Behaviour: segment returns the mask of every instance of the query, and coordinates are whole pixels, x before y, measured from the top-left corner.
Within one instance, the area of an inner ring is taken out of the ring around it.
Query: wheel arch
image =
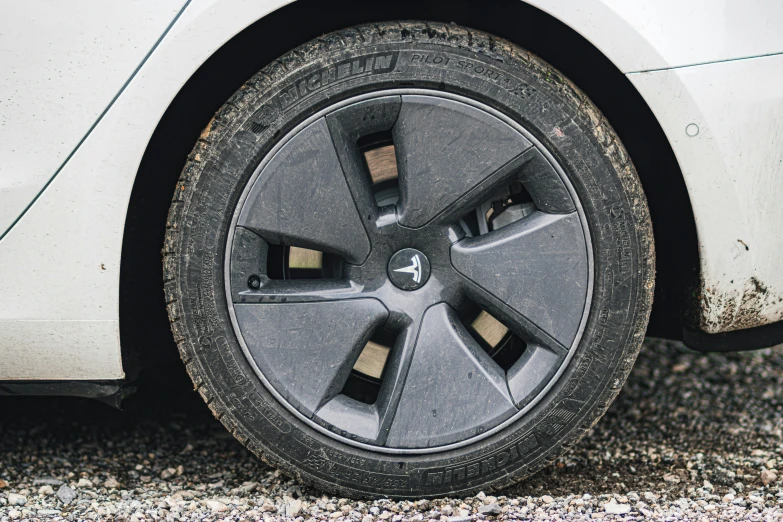
[[[287,51],[326,32],[361,23],[399,19],[419,19],[455,23],[494,34],[526,48],[559,69],[591,98],[620,136],[638,171],[650,206],[656,243],[657,267],[655,300],[648,335],[679,339],[682,322],[691,306],[690,291],[698,285],[699,263],[695,223],[684,179],[671,147],[653,113],[631,82],[602,52],[568,25],[539,9],[518,0],[490,0],[486,2],[456,2],[446,5],[435,0],[403,1],[383,6],[371,5],[353,0],[329,1],[328,9],[316,0],[299,0],[275,11],[244,29],[209,57],[187,81],[169,105],[153,133],[142,158],[132,190],[124,228],[120,277],[120,336],[125,372],[131,379],[141,363],[147,364],[174,359],[176,352],[166,313],[160,253],[171,196],[186,158],[214,113],[251,75]]]

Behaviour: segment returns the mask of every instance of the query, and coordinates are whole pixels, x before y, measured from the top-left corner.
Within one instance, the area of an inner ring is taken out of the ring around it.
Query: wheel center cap
[[[390,258],[388,266],[388,275],[393,284],[399,288],[405,290],[415,290],[423,286],[428,280],[430,273],[430,264],[426,256],[422,252],[408,247],[397,252]]]

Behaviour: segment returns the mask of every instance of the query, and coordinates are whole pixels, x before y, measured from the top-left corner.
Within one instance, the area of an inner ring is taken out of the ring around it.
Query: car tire
[[[640,348],[650,312],[654,281],[653,235],[645,197],[630,158],[610,125],[581,91],[552,66],[505,40],[454,25],[414,22],[393,22],[355,27],[319,37],[267,65],[232,96],[204,130],[184,168],[171,204],[163,257],[165,291],[173,334],[194,385],[216,417],[252,452],[310,486],[345,496],[430,497],[463,495],[505,487],[552,463],[588,431],[620,391]],[[383,147],[392,152],[381,166],[371,166],[371,156]]]

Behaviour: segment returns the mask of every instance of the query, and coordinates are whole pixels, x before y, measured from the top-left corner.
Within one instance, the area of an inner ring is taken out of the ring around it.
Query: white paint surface
[[[235,34],[279,5],[279,2],[248,0],[195,0],[188,7],[138,73],[64,167],[29,210],[0,242],[0,380],[27,379],[39,373],[39,379],[53,379],[53,369],[47,369],[55,355],[67,361],[74,379],[117,379],[123,377],[118,333],[120,256],[125,217],[135,175],[149,139],[168,105],[185,82],[210,55]],[[111,336],[105,330],[56,326],[63,320],[91,322],[113,328]],[[104,357],[95,357],[93,351],[82,349],[86,345],[102,346]],[[31,321],[44,321],[41,328],[31,327]],[[5,359],[19,355],[12,366]]]
[[[114,379],[123,377],[118,334],[120,253],[127,206],[139,162],[158,121],[183,84],[216,49],[246,27],[287,2],[283,0],[193,0],[137,74],[48,187],[0,243],[0,379]],[[709,282],[736,294],[741,289],[731,282],[756,271],[771,287],[783,282],[772,267],[783,251],[782,216],[769,201],[780,192],[780,170],[771,170],[780,146],[758,144],[775,130],[780,136],[780,97],[761,84],[771,80],[780,93],[780,57],[630,76],[659,117],[674,147],[693,198]],[[686,65],[783,51],[783,34],[772,23],[783,14],[781,3],[733,0],[715,1],[533,0],[535,4],[569,24],[597,46],[624,72]],[[54,174],[60,160],[81,137],[79,129],[89,128],[116,91],[95,94],[87,83],[70,85],[76,94],[70,101],[33,103],[37,114],[46,114],[46,125],[35,123],[35,143],[51,144],[32,153],[26,141],[17,141],[12,156],[0,153],[0,167],[12,177],[0,176],[0,216],[17,215],[6,206],[23,207],[33,199],[33,189]],[[26,70],[19,81],[3,73],[3,91],[21,89],[27,84],[43,85],[47,69],[19,51],[39,36],[28,30],[0,44],[4,67]],[[85,25],[121,27],[108,5],[96,0],[69,0],[68,9],[87,10]],[[138,55],[115,49],[108,55],[132,72],[167,23],[159,20],[155,30],[150,29]],[[79,54],[61,53],[56,66],[65,71],[101,66],[100,55],[83,64]],[[30,132],[7,109],[4,91],[0,105],[4,135]],[[179,2],[163,4],[148,2],[142,4],[170,21]],[[752,246],[747,255],[735,250],[734,236],[750,239]],[[685,136],[685,127],[692,120],[701,126],[695,139]],[[123,18],[143,32],[149,29],[129,15]],[[0,21],[13,8],[11,2],[0,5]],[[17,9],[40,7],[43,0],[32,0]],[[750,154],[735,145],[736,139],[760,154]],[[778,309],[768,308],[765,318],[778,318]],[[87,105],[92,116],[81,119]],[[73,130],[70,119],[82,121]],[[89,79],[100,73],[89,71]],[[778,68],[771,71],[760,64]]]
[[[0,322],[0,362],[0,380],[16,379],[23,380],[81,380],[98,379],[118,379],[123,377],[120,353],[116,348],[119,341],[119,324],[117,320],[23,320]],[[64,346],[72,346],[71,350],[60,349]]]
[[[185,0],[126,0],[119,2],[100,0],[57,1],[26,0],[3,2],[0,6],[0,236],[13,223],[59,168],[136,69],[184,4]]]
[[[756,56],[783,52],[783,31],[780,24],[783,19],[783,2],[774,0],[528,0],[531,4],[561,20],[581,34],[598,48],[624,73],[676,67]]]

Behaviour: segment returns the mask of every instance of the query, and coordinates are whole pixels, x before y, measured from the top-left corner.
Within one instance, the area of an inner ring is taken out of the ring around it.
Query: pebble
[[[298,499],[286,503],[285,510],[285,516],[290,518],[294,518],[298,517],[302,509],[302,501]]]
[[[478,511],[480,514],[487,515],[499,515],[501,512],[501,507],[495,503],[479,506]]]
[[[67,485],[63,484],[58,490],[56,494],[60,501],[64,503],[64,504],[68,504],[77,498],[77,493]]]
[[[772,470],[763,470],[761,473],[761,480],[763,485],[767,486],[772,483],[776,482],[778,477],[776,472]]]
[[[52,477],[48,477],[38,477],[33,479],[33,485],[38,485],[43,484],[53,486],[58,486],[64,483],[63,481]]]
[[[47,484],[42,486],[38,489],[38,494],[41,495],[53,495],[54,493],[53,487]]]
[[[15,493],[9,493],[7,496],[8,505],[13,506],[23,506],[27,503],[27,499],[25,496]]]
[[[614,498],[603,506],[604,510],[607,514],[620,515],[630,513],[631,507],[629,504],[619,503],[618,504]]]
[[[77,487],[82,488],[90,488],[94,485],[92,483],[89,479],[85,478],[80,478],[77,483]]]
[[[205,501],[205,505],[213,512],[218,513],[227,511],[228,507],[224,503],[217,500],[209,499]]]
[[[670,474],[665,474],[663,477],[664,482],[671,484],[677,484],[681,481],[679,477],[675,474],[669,473]]]

